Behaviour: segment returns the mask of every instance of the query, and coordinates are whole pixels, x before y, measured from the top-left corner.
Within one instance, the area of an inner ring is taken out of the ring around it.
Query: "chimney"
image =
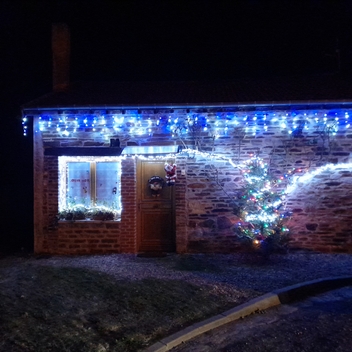
[[[70,34],[69,29],[67,25],[63,23],[56,23],[52,25],[52,42],[53,64],[53,89],[55,92],[64,91],[69,88],[69,75],[70,53]]]

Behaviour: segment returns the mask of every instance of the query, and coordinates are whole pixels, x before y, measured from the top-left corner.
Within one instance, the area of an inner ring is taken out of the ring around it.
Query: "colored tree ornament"
[[[279,188],[279,181],[271,175],[268,170],[268,166],[262,159],[255,157],[246,162],[245,166],[242,170],[244,180],[243,187],[239,193],[235,202],[235,213],[240,216],[241,220],[235,227],[235,232],[242,243],[246,244],[250,248],[268,252],[279,248],[284,240],[288,240],[288,229],[283,225],[291,214],[283,209],[285,196],[285,192]]]

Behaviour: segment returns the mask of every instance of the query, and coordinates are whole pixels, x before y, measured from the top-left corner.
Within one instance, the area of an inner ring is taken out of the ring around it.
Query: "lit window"
[[[59,210],[61,218],[77,220],[87,219],[98,220],[116,220],[121,212],[121,199],[120,190],[121,168],[120,158],[112,157],[73,157],[63,156],[59,158]]]

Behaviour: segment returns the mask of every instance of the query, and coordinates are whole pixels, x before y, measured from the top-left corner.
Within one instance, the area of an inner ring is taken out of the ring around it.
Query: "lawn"
[[[227,299],[215,295],[200,287],[181,280],[172,280],[148,278],[140,280],[119,280],[110,275],[89,269],[81,268],[26,265],[8,277],[5,268],[1,268],[0,275],[0,351],[138,351],[158,339],[179,329],[192,322],[200,320],[231,307]]]
[[[172,255],[165,258],[139,258],[133,255],[117,255],[103,256],[57,257],[42,258],[33,256],[0,258],[0,351],[101,351],[141,351],[158,340],[196,322],[219,313],[272,290],[300,282],[331,276],[351,275],[352,256],[341,254],[293,254],[276,256],[267,261],[243,259],[240,255]]]

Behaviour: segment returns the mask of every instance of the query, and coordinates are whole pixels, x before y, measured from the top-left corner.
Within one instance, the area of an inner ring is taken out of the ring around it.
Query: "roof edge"
[[[72,110],[84,110],[88,109],[93,110],[105,109],[116,110],[124,109],[124,110],[147,109],[187,109],[194,108],[192,109],[206,108],[247,108],[261,107],[304,106],[335,105],[352,105],[352,100],[326,100],[306,101],[274,101],[252,102],[250,103],[246,102],[230,103],[232,102],[212,103],[182,104],[165,104],[121,105],[93,105],[71,106],[58,106],[54,107],[50,106],[27,107],[22,107],[22,112],[31,111],[37,111]]]

